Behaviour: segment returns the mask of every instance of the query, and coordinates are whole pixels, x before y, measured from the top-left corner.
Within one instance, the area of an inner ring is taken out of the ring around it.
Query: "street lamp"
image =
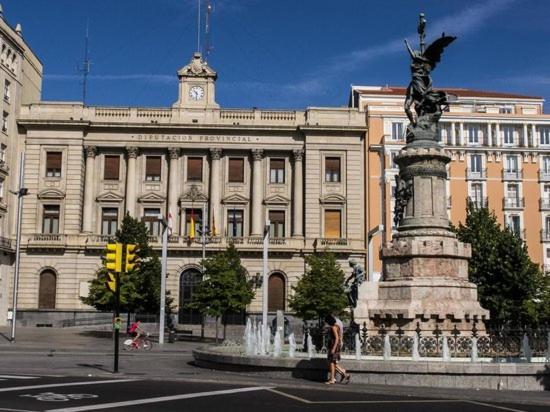
[[[374,282],[373,275],[373,268],[372,249],[373,249],[372,245],[372,241],[375,235],[376,235],[383,232],[384,230],[384,225],[382,225],[384,224],[378,225],[374,228],[368,232],[368,250],[367,259],[368,263],[367,267],[368,273],[368,279],[370,282]]]
[[[21,222],[22,218],[22,207],[23,197],[29,194],[28,189],[23,187],[24,179],[24,162],[25,160],[24,153],[21,154],[19,177],[19,189],[16,191],[10,191],[10,193],[17,195],[18,199],[17,219],[16,228],[16,249],[15,262],[14,277],[12,307],[12,319],[11,336],[10,338],[11,342],[15,342],[16,325],[17,315],[17,299],[18,295],[19,273],[20,251]]]
[[[263,276],[262,283],[262,318],[264,343],[263,341],[261,346],[265,345],[265,341],[267,334],[267,323],[268,301],[268,281],[267,277],[268,269],[268,251],[270,228],[270,221],[271,220],[267,219],[264,227],[263,240]]]

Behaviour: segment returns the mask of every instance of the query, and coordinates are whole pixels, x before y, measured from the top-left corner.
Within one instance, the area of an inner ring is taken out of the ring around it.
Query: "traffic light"
[[[106,252],[104,264],[106,269],[111,272],[122,272],[122,252],[123,252],[121,243],[108,243],[106,248]]]
[[[135,267],[138,263],[138,257],[136,256],[136,252],[137,246],[134,244],[127,244],[126,246],[125,267],[125,272],[128,272],[135,268]]]
[[[114,293],[116,293],[116,274],[112,272],[107,272],[106,276],[106,280],[105,284],[110,291]]]

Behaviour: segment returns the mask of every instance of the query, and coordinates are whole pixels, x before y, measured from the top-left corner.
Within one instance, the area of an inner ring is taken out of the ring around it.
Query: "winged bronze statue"
[[[407,132],[407,141],[413,141],[415,129],[419,128],[427,132],[431,130],[435,136],[437,124],[443,112],[448,109],[447,94],[443,91],[434,91],[432,85],[431,72],[441,60],[441,56],[445,48],[457,38],[453,36],[447,36],[443,33],[441,37],[437,39],[424,50],[424,34],[425,20],[421,14],[419,29],[421,50],[413,50],[405,39],[406,46],[412,60],[411,67],[411,71],[412,79],[407,89],[405,102],[404,106],[405,112],[410,122],[410,126]],[[412,110],[413,104],[416,115],[413,114]]]

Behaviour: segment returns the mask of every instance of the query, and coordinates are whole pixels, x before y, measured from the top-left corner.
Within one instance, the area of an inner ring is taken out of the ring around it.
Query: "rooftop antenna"
[[[83,78],[82,83],[83,87],[82,96],[82,100],[84,104],[86,104],[87,92],[88,74],[89,76],[90,70],[91,62],[89,58],[89,21],[87,18],[86,23],[85,48],[84,57],[82,66],[77,69],[82,73]]]
[[[197,0],[197,47],[196,51],[199,52],[200,52],[201,48],[200,47],[200,42],[201,22],[201,0]]]
[[[211,15],[214,10],[213,11],[213,6],[211,0],[207,0],[205,20],[205,46],[204,50],[205,62],[213,49],[211,42],[210,29],[210,23]]]

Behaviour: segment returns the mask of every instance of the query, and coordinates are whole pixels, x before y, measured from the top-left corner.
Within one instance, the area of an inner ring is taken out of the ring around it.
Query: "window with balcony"
[[[519,170],[519,164],[517,155],[508,155],[506,158],[506,172],[511,173],[517,173]]]
[[[10,102],[11,96],[11,84],[9,80],[5,80],[4,85],[4,101],[9,102]]]
[[[512,232],[518,236],[521,236],[521,219],[519,215],[510,215],[508,218],[508,222],[507,226]]]
[[[474,203],[477,207],[483,207],[485,206],[484,201],[484,197],[483,184],[481,183],[472,183],[470,187],[470,201]]]
[[[114,236],[118,228],[118,208],[102,208],[102,219],[101,234],[103,235]]]
[[[61,177],[62,161],[62,152],[46,152],[46,177]]]
[[[228,181],[236,183],[244,183],[244,158],[229,158],[228,169]]]
[[[340,182],[340,167],[341,159],[338,157],[325,157],[325,182]]]
[[[228,223],[227,228],[227,237],[243,237],[243,210],[235,209],[231,209],[233,210],[228,210],[227,215],[227,219]]]
[[[550,175],[550,156],[543,156],[542,159],[542,171],[546,176]]]
[[[270,238],[281,238],[285,237],[285,211],[269,211],[270,229]]]
[[[59,234],[60,205],[43,205],[42,233],[47,234]]]
[[[4,163],[6,160],[6,152],[7,146],[4,144],[0,144],[0,163]]]
[[[146,162],[145,181],[161,181],[161,156],[146,156]]]
[[[202,182],[202,157],[187,157],[187,182]]]
[[[392,124],[391,139],[394,140],[402,140],[403,138],[403,124],[399,122],[393,122]]]
[[[114,180],[118,181],[120,177],[120,155],[106,155],[104,161],[104,180]]]
[[[398,153],[397,151],[391,151],[390,154],[390,167],[393,169],[398,169],[398,165],[395,159],[397,157]]]
[[[469,143],[472,144],[479,144],[479,127],[476,125],[471,125],[467,127],[469,128],[468,129]]]
[[[142,220],[146,227],[148,231],[150,236],[159,236],[161,233],[161,222],[159,218],[161,214],[160,208],[144,208],[144,214]]]
[[[503,129],[503,140],[504,144],[509,145],[513,145],[514,143],[514,128],[510,126],[504,126]]]
[[[0,202],[3,202],[4,194],[4,180],[2,180],[4,179],[0,180]]]
[[[324,224],[325,222],[324,231],[324,238],[341,238],[341,210],[325,210],[324,215]]]
[[[285,159],[270,159],[270,183],[277,183],[281,184],[285,182]]]
[[[544,233],[543,236],[545,239],[549,239],[550,237],[550,216],[546,216],[545,219]]]
[[[9,113],[5,111],[3,111],[2,122],[2,130],[5,134],[6,133],[8,132]]]
[[[543,145],[550,145],[550,127],[542,127],[538,130],[540,130],[540,144]]]
[[[480,154],[473,154],[471,155],[470,156],[470,168],[472,173],[476,174],[481,175],[483,168],[482,155]]]
[[[189,208],[185,210],[185,236],[192,238],[197,238],[202,236],[202,209],[197,209]]]

